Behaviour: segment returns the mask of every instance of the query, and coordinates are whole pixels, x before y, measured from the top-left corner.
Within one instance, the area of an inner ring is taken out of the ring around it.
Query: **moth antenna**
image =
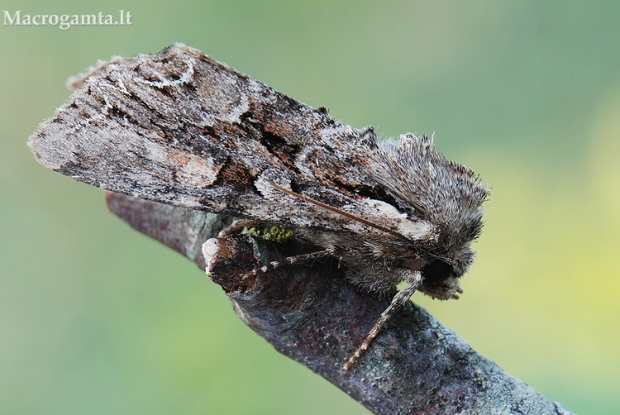
[[[299,193],[285,188],[273,182],[270,183],[277,189],[287,194],[309,203],[310,203],[336,213],[363,224],[381,231],[396,237],[410,244],[413,243],[403,235],[390,229],[372,222],[360,217],[324,203]],[[417,247],[417,249],[432,257],[440,260],[448,264],[453,265],[455,262],[450,259],[433,253],[421,247]]]
[[[285,193],[304,201],[315,205],[336,213],[363,224],[389,234],[405,241],[411,243],[405,236],[388,228],[369,221],[353,214],[344,211],[319,201],[304,195],[285,188],[273,182],[272,185],[277,189]]]

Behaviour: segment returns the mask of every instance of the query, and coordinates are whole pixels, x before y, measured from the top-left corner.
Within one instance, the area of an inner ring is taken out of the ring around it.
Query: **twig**
[[[443,326],[424,309],[410,303],[390,321],[371,345],[367,353],[347,372],[341,369],[342,364],[361,342],[374,321],[388,305],[391,297],[377,298],[357,292],[342,277],[337,261],[327,259],[313,264],[282,267],[251,278],[241,278],[260,263],[280,259],[285,255],[303,254],[313,249],[300,242],[278,244],[238,235],[217,240],[222,246],[213,259],[211,279],[221,286],[232,300],[235,311],[244,322],[282,353],[311,369],[344,391],[371,411],[378,414],[570,414],[559,404],[551,401],[473,350],[451,330]],[[183,254],[204,269],[205,265],[200,248],[203,242],[213,237],[231,221],[217,215],[149,202],[118,194],[106,193],[106,200],[110,210],[135,228]]]

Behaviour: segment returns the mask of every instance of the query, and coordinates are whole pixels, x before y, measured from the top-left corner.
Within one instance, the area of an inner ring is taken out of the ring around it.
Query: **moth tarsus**
[[[107,190],[192,209],[198,209],[292,229],[296,236],[337,257],[345,270],[345,277],[362,292],[386,293],[404,280],[412,294],[416,289],[438,299],[458,298],[461,289],[457,281],[473,262],[472,242],[483,227],[481,205],[489,193],[472,170],[444,158],[425,135],[402,134],[397,141],[378,139],[372,128],[355,129],[331,117],[323,107],[316,109],[300,103],[186,45],[176,44],[155,55],[141,55],[100,63],[74,81],[75,92],[28,140],[37,161],[56,171]],[[408,290],[397,297],[372,329],[374,335],[408,297]],[[368,346],[373,338],[367,338],[360,348]]]
[[[399,291],[393,298],[389,307],[385,310],[382,313],[374,323],[361,344],[343,365],[342,367],[345,371],[349,370],[366,351],[374,339],[379,333],[385,324],[402,308],[415,292],[419,286],[422,280],[422,275],[418,272],[413,274],[411,279],[406,287]]]

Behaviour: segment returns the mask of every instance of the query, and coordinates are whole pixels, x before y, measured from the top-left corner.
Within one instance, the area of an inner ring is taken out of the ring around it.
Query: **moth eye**
[[[423,275],[425,279],[432,280],[442,280],[446,279],[455,274],[454,268],[450,265],[446,263],[439,260],[435,260],[428,264],[421,270]]]

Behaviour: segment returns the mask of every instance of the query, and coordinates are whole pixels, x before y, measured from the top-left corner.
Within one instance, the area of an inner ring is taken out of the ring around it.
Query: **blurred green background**
[[[434,134],[436,146],[447,156],[474,168],[493,189],[475,264],[463,281],[465,293],[458,302],[434,302],[420,295],[413,297],[474,347],[520,379],[579,414],[616,414],[620,409],[620,326],[618,262],[620,243],[620,4],[616,1],[348,1],[127,1],[91,2],[2,0],[2,12],[30,14],[78,14],[132,12],[133,25],[121,27],[0,27],[0,414],[363,414],[366,410],[313,373],[277,353],[238,320],[219,288],[188,260],[134,231],[106,211],[100,191],[39,167],[26,146],[26,138],[70,95],[64,81],[99,59],[157,51],[174,42],[185,42],[305,103],[328,107],[332,115],[356,127],[371,125],[385,138],[407,131]]]

